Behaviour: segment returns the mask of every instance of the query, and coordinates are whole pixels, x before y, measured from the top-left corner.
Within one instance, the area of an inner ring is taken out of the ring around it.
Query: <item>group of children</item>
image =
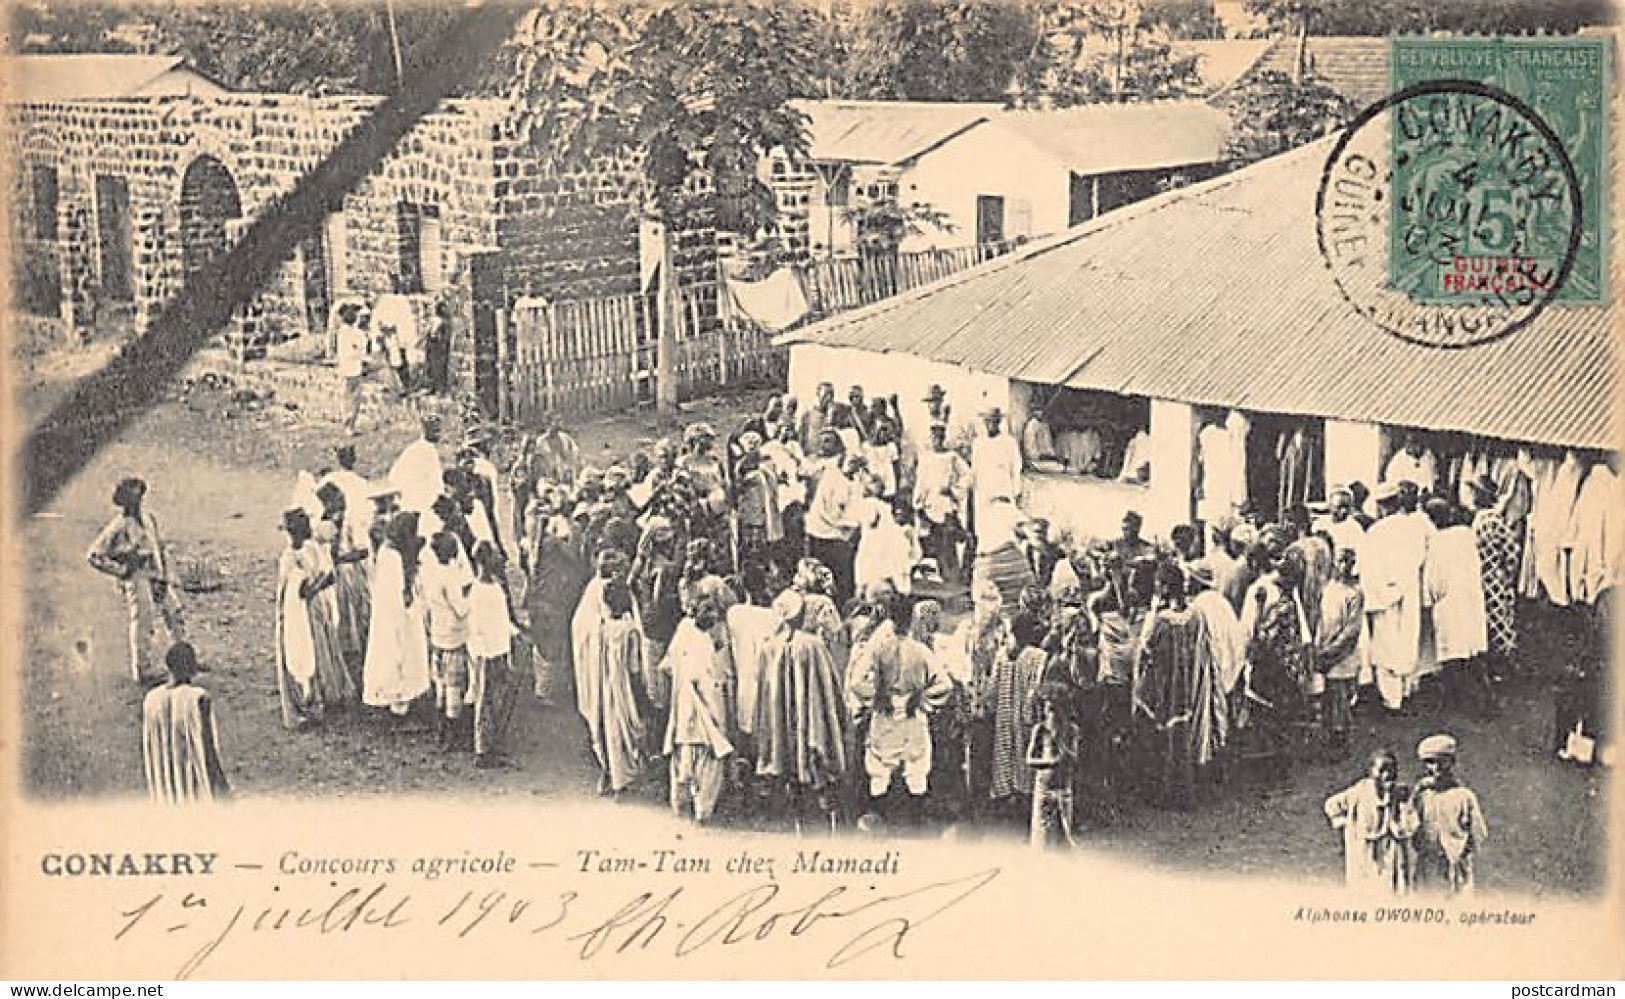
[[[1441,890],[1454,896],[1474,889],[1476,857],[1483,848],[1488,830],[1477,795],[1458,780],[1455,769],[1458,745],[1454,737],[1440,733],[1421,740],[1416,751],[1424,772],[1414,789],[1400,782],[1397,755],[1383,748],[1371,754],[1368,775],[1325,801],[1324,810],[1333,827],[1342,833],[1346,878],[1349,887],[1372,894],[1406,894],[1414,889]]]

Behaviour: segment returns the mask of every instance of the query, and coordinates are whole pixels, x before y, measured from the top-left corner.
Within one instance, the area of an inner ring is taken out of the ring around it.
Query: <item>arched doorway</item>
[[[218,159],[205,155],[197,158],[188,166],[183,177],[180,202],[180,213],[184,275],[189,279],[229,247],[227,223],[242,217],[242,208],[238,188],[229,170]]]

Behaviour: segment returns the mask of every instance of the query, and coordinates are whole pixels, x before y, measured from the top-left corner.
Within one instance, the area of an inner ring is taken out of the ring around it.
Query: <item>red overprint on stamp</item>
[[[1521,290],[1536,292],[1543,290],[1543,280],[1554,271],[1555,262],[1520,256],[1493,257],[1456,255],[1439,273],[1440,291],[1444,293],[1470,293],[1503,294]]]

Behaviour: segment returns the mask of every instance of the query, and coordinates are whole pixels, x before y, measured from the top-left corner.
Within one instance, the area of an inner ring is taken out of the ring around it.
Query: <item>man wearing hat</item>
[[[946,425],[934,422],[929,429],[929,449],[920,454],[916,469],[912,503],[923,530],[922,549],[926,556],[935,560],[939,572],[946,578],[955,578],[959,567],[958,544],[964,532],[965,504],[970,489],[970,470],[963,458],[946,445]]]
[[[1431,527],[1426,519],[1414,515],[1416,489],[1410,482],[1385,483],[1376,497],[1383,515],[1366,533],[1359,555],[1366,610],[1370,626],[1370,657],[1380,695],[1389,711],[1399,711],[1416,687],[1420,658],[1422,579]]]
[[[977,532],[976,524],[985,520],[991,505],[996,502],[1016,503],[1021,493],[1021,455],[1014,438],[1003,432],[1003,410],[994,404],[983,412],[984,434],[978,437],[973,445],[971,463],[972,517],[971,532]]]
[[[1458,781],[1455,770],[1458,749],[1457,740],[1445,732],[1422,739],[1416,753],[1426,772],[1416,787],[1416,807],[1422,824],[1417,837],[1417,882],[1420,887],[1454,895],[1472,892],[1475,882],[1475,857],[1484,845],[1488,831],[1477,795]]]
[[[350,436],[356,435],[361,404],[368,336],[361,304],[353,300],[340,302],[333,313],[331,323],[333,330],[335,360],[338,373],[344,380],[345,411],[344,430]]]

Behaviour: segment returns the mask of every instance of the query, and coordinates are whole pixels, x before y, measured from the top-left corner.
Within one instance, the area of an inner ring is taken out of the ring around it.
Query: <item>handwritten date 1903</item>
[[[759,882],[718,902],[682,887],[660,892],[639,892],[605,905],[573,889],[529,895],[499,888],[417,896],[386,881],[357,885],[331,884],[303,899],[277,885],[259,902],[216,894],[157,892],[119,913],[112,937],[117,944],[148,946],[162,940],[180,939],[184,957],[174,973],[179,980],[193,977],[225,947],[252,941],[259,957],[272,940],[311,936],[414,932],[456,940],[507,933],[529,938],[548,936],[584,962],[632,952],[665,952],[680,960],[709,949],[797,939],[807,946],[833,946],[823,957],[826,968],[836,969],[872,954],[902,959],[909,936],[997,880],[1001,869],[993,868],[909,888],[827,883],[804,893],[793,893],[777,882]]]

